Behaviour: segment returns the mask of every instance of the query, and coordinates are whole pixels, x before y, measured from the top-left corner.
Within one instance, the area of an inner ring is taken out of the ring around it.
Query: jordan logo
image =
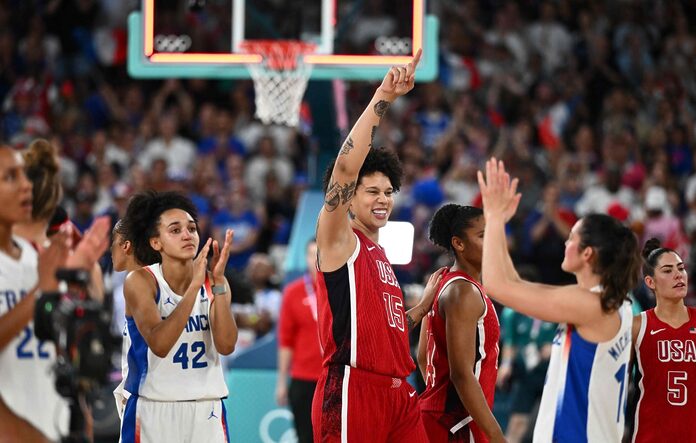
[[[167,304],[175,305],[175,302],[174,304],[170,297],[167,297],[166,301],[164,302],[165,306]]]
[[[215,414],[214,409],[214,407],[211,411],[209,416],[208,419],[209,421],[212,418],[218,418]]]

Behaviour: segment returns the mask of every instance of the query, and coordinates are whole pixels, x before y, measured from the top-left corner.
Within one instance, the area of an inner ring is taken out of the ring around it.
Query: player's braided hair
[[[453,252],[453,248],[451,242],[453,236],[462,237],[464,231],[472,226],[473,221],[483,215],[482,209],[471,206],[464,206],[456,204],[446,204],[439,209],[434,215],[430,223],[429,230],[429,239],[435,244],[449,251]]]

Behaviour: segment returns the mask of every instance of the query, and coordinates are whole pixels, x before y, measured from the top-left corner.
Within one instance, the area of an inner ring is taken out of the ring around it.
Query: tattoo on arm
[[[411,331],[415,328],[415,327],[417,323],[414,321],[410,314],[407,313],[406,315],[407,319],[407,324],[409,333]]]
[[[380,119],[381,120],[390,106],[390,102],[384,100],[380,100],[379,102],[374,105],[374,111],[375,113]]]
[[[348,136],[343,145],[339,153],[339,155],[347,155],[354,147],[354,143],[351,137],[349,136]]]
[[[370,145],[368,146],[373,147],[375,135],[376,135],[377,127],[378,126],[373,126],[371,132]]]
[[[351,200],[354,194],[356,186],[356,181],[342,185],[339,184],[332,181],[330,184],[326,193],[324,202],[327,212],[333,212],[340,204],[345,205]]]

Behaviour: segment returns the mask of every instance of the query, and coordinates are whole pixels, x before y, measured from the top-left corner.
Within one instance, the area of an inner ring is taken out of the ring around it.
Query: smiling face
[[[380,228],[385,226],[393,208],[394,202],[394,191],[391,183],[388,177],[380,172],[376,172],[362,177],[356,189],[355,194],[350,204],[350,210],[354,217],[354,222],[361,227],[365,228],[369,232],[377,232]]]
[[[32,208],[32,184],[26,175],[24,168],[24,162],[20,153],[6,147],[0,147],[0,223],[14,224],[31,220]]]
[[[649,288],[654,291],[657,298],[670,299],[682,299],[687,295],[688,281],[688,276],[685,265],[679,255],[673,252],[664,252],[658,259],[654,271],[654,276],[645,276],[644,281]]]
[[[196,223],[190,214],[183,210],[179,209],[169,209],[160,215],[158,230],[158,236],[154,237],[150,239],[150,246],[161,254],[164,262],[166,256],[176,259],[182,260],[195,258],[198,250],[199,242],[199,236]]]

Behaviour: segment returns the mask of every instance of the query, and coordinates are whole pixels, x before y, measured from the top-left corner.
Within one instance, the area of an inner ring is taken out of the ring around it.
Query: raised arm
[[[356,242],[351,230],[347,213],[357,185],[358,174],[372,145],[372,139],[381,120],[393,101],[413,89],[415,80],[415,70],[423,52],[419,50],[410,63],[402,67],[392,67],[384,78],[367,107],[358,119],[344,142],[337,156],[326,192],[323,206],[319,215],[316,238],[319,252],[319,268],[326,272],[336,270],[345,263],[354,250]]]
[[[166,319],[162,319],[159,311],[155,302],[156,284],[153,278],[146,269],[142,268],[130,273],[126,279],[124,286],[124,294],[126,302],[126,315],[132,316],[141,335],[154,354],[161,358],[166,357],[184,330],[201,287],[204,283],[210,239],[194,261],[194,278],[177,306]]]
[[[588,291],[577,286],[552,286],[528,282],[520,278],[515,269],[508,251],[505,235],[505,224],[515,214],[521,195],[517,193],[517,179],[511,180],[502,163],[493,158],[486,163],[486,176],[479,171],[478,178],[484,205],[485,225],[482,267],[482,276],[488,294],[503,304],[523,314],[546,321],[582,325],[594,322],[603,314],[599,298]]]

